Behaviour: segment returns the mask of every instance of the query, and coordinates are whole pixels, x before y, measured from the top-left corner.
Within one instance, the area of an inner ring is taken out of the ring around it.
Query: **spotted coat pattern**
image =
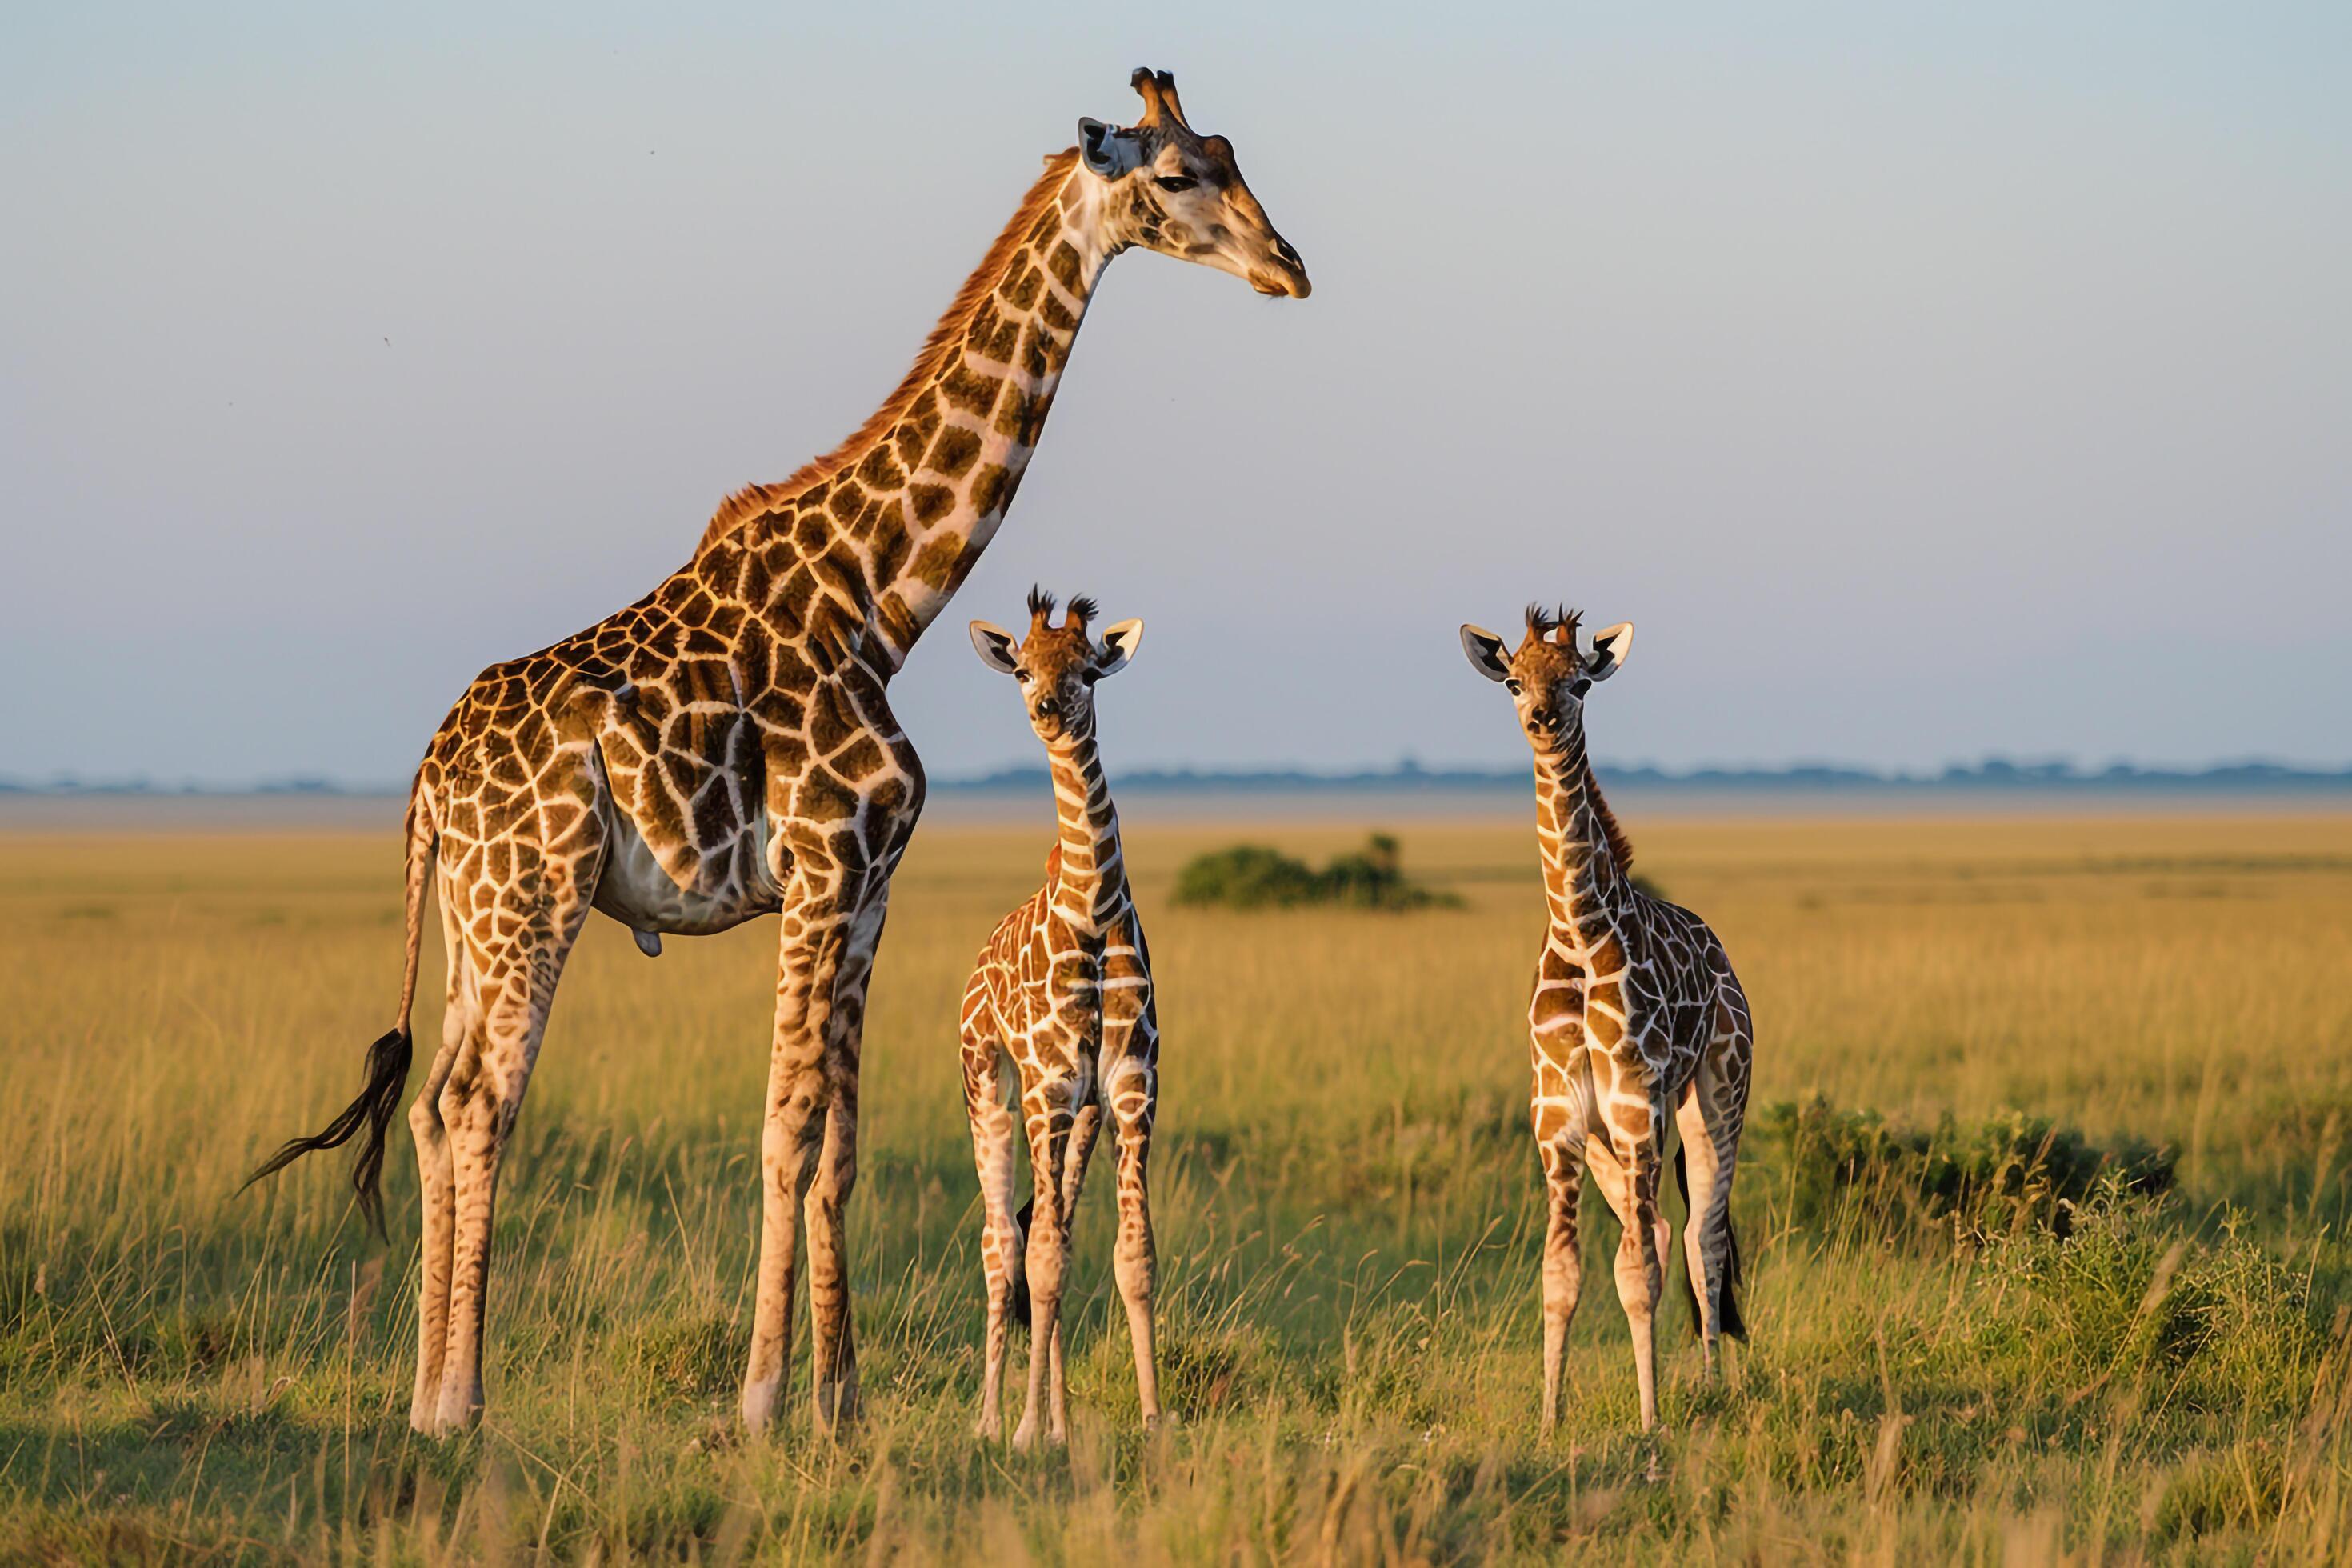
[[[847,443],[778,484],[751,486],[719,507],[692,559],[638,602],[551,647],[484,669],[457,701],[426,749],[409,802],[409,963],[397,1035],[404,1042],[428,880],[440,896],[450,973],[442,1043],[410,1112],[423,1185],[424,1251],[412,1425],[430,1434],[478,1419],[492,1213],[501,1155],[520,1108],[564,963],[592,908],[625,922],[649,955],[666,934],[714,932],[764,914],[782,915],[777,1002],[761,1133],[762,1221],[751,1338],[740,1412],[754,1431],[773,1419],[789,1363],[800,1231],[807,1230],[816,1416],[822,1426],[855,1412],[858,1389],[841,1215],[854,1187],[862,1019],[890,879],[923,805],[924,772],[887,700],[887,684],[990,542],[1019,488],[1103,266],[1137,244],[1242,274],[1264,292],[1305,296],[1306,275],[1243,184],[1228,147],[1190,132],[1167,77],[1136,73],[1147,115],[1125,130],[1087,123],[1087,145],[1053,156],[898,387]]]
[[[1117,1141],[1118,1225],[1113,1267],[1129,1321],[1143,1421],[1159,1422],[1153,1306],[1157,1266],[1149,1207],[1149,1157],[1158,1100],[1159,1033],[1148,950],[1127,879],[1117,816],[1098,754],[1091,687],[1107,660],[1085,629],[1090,606],[1078,600],[1063,627],[1047,626],[1050,600],[1034,611],[1030,637],[1011,651],[1047,752],[1059,826],[1041,888],[996,926],[968,980],[961,1016],[961,1071],[983,1205],[982,1265],[988,1297],[980,1434],[992,1439],[1002,1433],[1002,1385],[1011,1319],[1024,1288],[1031,1309],[1032,1347],[1025,1409],[1013,1440],[1030,1447],[1044,1417],[1049,1442],[1067,1440],[1060,1311],[1075,1214],[1092,1150],[1107,1111]],[[1033,1200],[1021,1216],[1013,1212],[1015,1130],[1003,1069],[1011,1066],[1033,1180]]]
[[[1602,797],[1585,748],[1584,694],[1615,671],[1631,639],[1631,626],[1609,629],[1591,657],[1577,651],[1575,616],[1549,617],[1531,609],[1527,637],[1507,662],[1494,636],[1465,627],[1474,664],[1511,686],[1534,755],[1540,848],[1549,919],[1530,998],[1531,1125],[1547,1189],[1548,1223],[1542,1270],[1545,1334],[1542,1427],[1549,1432],[1558,1418],[1564,1342],[1581,1291],[1578,1212],[1584,1171],[1590,1168],[1622,1227],[1615,1278],[1633,1335],[1643,1428],[1656,1424],[1654,1321],[1667,1265],[1669,1229],[1659,1209],[1659,1184],[1670,1120],[1678,1127],[1690,1191],[1685,1248],[1709,1372],[1721,1332],[1740,1332],[1732,1289],[1738,1266],[1728,1204],[1749,1082],[1752,1031],[1747,1001],[1721,942],[1701,918],[1633,884],[1631,845]]]

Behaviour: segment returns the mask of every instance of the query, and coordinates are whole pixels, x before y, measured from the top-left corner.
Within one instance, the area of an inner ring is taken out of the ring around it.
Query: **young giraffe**
[[[988,1294],[986,1359],[978,1432],[991,1440],[1002,1434],[1001,1391],[1011,1316],[1017,1311],[1033,1327],[1027,1398],[1013,1444],[1026,1449],[1036,1436],[1041,1401],[1049,1395],[1048,1441],[1067,1441],[1061,1307],[1074,1213],[1105,1106],[1118,1133],[1117,1283],[1127,1310],[1145,1426],[1160,1422],[1152,1311],[1156,1263],[1149,1211],[1148,1161],[1156,1106],[1159,1037],[1147,946],[1127,883],[1117,818],[1097,751],[1094,684],[1131,660],[1144,627],[1139,619],[1110,626],[1098,647],[1088,636],[1094,601],[1074,598],[1061,627],[1049,625],[1053,596],[1032,589],[1030,633],[1023,642],[984,620],[970,627],[983,662],[1020,682],[1031,724],[1047,748],[1059,830],[1040,890],[1003,920],[980,954],[961,1005],[961,1058],[968,1113],[985,1211],[982,1253]],[[1034,1194],[1018,1217],[1013,1213],[1013,1129],[999,1073],[1007,1056],[1018,1073]]]
[[[1735,1294],[1740,1264],[1728,1206],[1749,1082],[1751,1034],[1748,1004],[1720,941],[1701,918],[1633,885],[1631,845],[1601,797],[1587,752],[1582,708],[1587,692],[1622,667],[1633,636],[1630,622],[1601,630],[1589,657],[1577,649],[1578,616],[1528,606],[1526,635],[1514,655],[1496,634],[1465,624],[1461,639],[1474,668],[1509,689],[1534,754],[1549,925],[1529,1007],[1534,1077],[1530,1118],[1549,1200],[1542,1277],[1545,1322],[1542,1431],[1552,1431],[1559,1408],[1562,1350],[1581,1286],[1577,1214],[1584,1165],[1590,1165],[1622,1227],[1615,1281],[1633,1334],[1643,1428],[1656,1425],[1653,1321],[1666,1268],[1669,1230],[1658,1209],[1658,1181],[1670,1111],[1681,1132],[1675,1168],[1689,1210],[1684,1257],[1710,1376],[1718,1333],[1746,1337]]]
[[[1137,246],[1236,274],[1264,294],[1307,297],[1307,277],[1240,175],[1229,142],[1191,130],[1168,75],[1135,72],[1145,113],[1128,129],[1081,119],[1079,146],[1055,156],[950,307],[899,387],[846,443],[777,484],[750,487],[721,504],[690,563],[635,605],[549,649],[484,670],[434,735],[413,786],[407,814],[407,963],[395,1026],[370,1049],[365,1089],[322,1133],[289,1142],[256,1176],[366,1131],[353,1181],[379,1227],[383,1139],[405,1080],[426,879],[436,854],[450,976],[442,1044],[409,1114],[421,1167],[425,1248],[412,1425],[443,1433],[478,1419],[492,1208],[499,1170],[565,961],[592,908],[627,923],[649,955],[664,933],[701,934],[781,912],[780,976],[761,1142],[762,1229],[742,1417],[754,1431],[771,1424],[787,1373],[802,1202],[809,1237],[815,1413],[820,1426],[854,1413],[858,1389],[841,1217],[855,1179],[858,1072],[866,991],[889,885],[925,795],[922,770],[887,700],[886,687],[996,532],[1029,461],[1102,268]]]

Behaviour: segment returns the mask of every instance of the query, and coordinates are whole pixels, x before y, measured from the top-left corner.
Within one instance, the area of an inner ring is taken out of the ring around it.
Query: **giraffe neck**
[[[886,677],[900,668],[918,637],[937,618],[996,533],[1034,449],[1101,270],[1124,245],[1117,237],[1102,182],[1087,174],[1072,152],[1055,156],[944,315],[901,386],[848,442],[778,486],[753,487],[729,500],[704,535],[705,552],[731,536],[761,542],[783,534],[815,571],[827,600],[864,630],[874,665]]]
[[[1074,926],[1092,932],[1103,930],[1125,911],[1129,898],[1118,819],[1092,734],[1080,740],[1049,749],[1049,765],[1057,814],[1058,871],[1049,901],[1055,912]]]
[[[1570,723],[1557,752],[1537,756],[1538,834],[1544,862],[1547,903],[1553,928],[1572,937],[1597,921],[1605,921],[1625,910],[1633,897],[1630,848],[1601,795],[1587,753],[1581,720]]]

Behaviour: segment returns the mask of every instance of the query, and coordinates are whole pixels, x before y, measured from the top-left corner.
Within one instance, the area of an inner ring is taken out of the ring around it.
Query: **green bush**
[[[1400,842],[1391,835],[1374,834],[1361,851],[1338,856],[1320,871],[1264,845],[1240,845],[1196,857],[1180,873],[1174,899],[1180,904],[1244,909],[1291,908],[1313,905],[1389,910],[1459,906],[1459,899],[1413,881],[1402,872]]]
[[[1875,1111],[1840,1110],[1818,1096],[1768,1105],[1751,1121],[1745,1150],[1772,1171],[1768,1183],[1799,1225],[1855,1224],[1888,1234],[1932,1228],[1976,1237],[2029,1227],[2066,1236],[2074,1210],[2106,1176],[2132,1194],[2150,1196],[2168,1190],[2175,1175],[2176,1152],[2132,1139],[2109,1149],[2094,1146],[2077,1130],[2012,1110],[1980,1121],[1963,1123],[1947,1113],[1931,1131],[1893,1128]]]

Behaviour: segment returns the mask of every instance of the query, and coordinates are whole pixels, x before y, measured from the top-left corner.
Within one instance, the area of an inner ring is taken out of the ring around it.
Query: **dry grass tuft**
[[[1184,910],[1170,902],[1174,868],[1231,831],[1131,830],[1169,1040],[1158,1187],[1167,1392],[1183,1425],[1148,1440],[1138,1431],[1099,1183],[1084,1214],[1071,1354],[1077,1436],[1067,1457],[1023,1461],[969,1437],[980,1312],[973,1191],[955,1079],[954,1005],[973,948],[1034,879],[1041,834],[927,827],[900,881],[869,1023],[865,1172],[851,1214],[869,1420],[850,1442],[742,1443],[729,1415],[748,1324],[756,1116],[772,988],[771,925],[641,958],[616,927],[596,926],[572,968],[508,1172],[492,1299],[491,1425],[461,1444],[420,1444],[404,1426],[415,1282],[413,1167],[393,1159],[391,1251],[368,1244],[331,1160],[232,1198],[257,1155],[345,1100],[398,975],[395,837],[13,838],[0,860],[0,1099],[15,1114],[0,1152],[0,1559],[795,1560],[1467,1561],[1612,1558],[2326,1562],[2352,1534],[2352,1343],[2342,1229],[2352,1214],[2352,821],[1632,824],[1648,865],[1726,934],[1760,1019],[1759,1106],[1812,1096],[1880,1119],[1792,1109],[1739,1187],[1756,1339],[1709,1387],[1670,1307],[1662,1438],[1637,1437],[1623,1325],[1597,1250],[1571,1351],[1572,1415],[1556,1444],[1535,1439],[1537,1184],[1524,1131],[1524,997],[1542,922],[1531,833],[1518,826],[1425,826],[1412,836],[1415,869],[1463,905],[1400,915]],[[1360,842],[1361,830],[1266,826],[1255,837],[1318,861]]]

